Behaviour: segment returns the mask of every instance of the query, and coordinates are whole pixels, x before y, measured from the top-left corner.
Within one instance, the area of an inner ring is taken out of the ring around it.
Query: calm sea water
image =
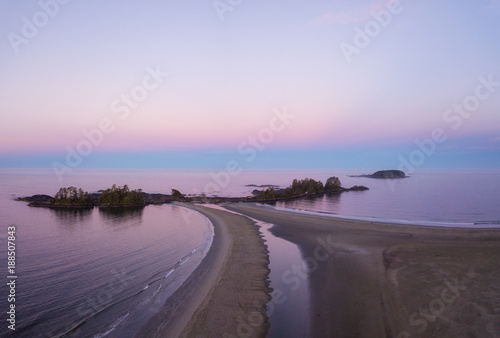
[[[277,207],[319,212],[345,217],[432,223],[439,222],[456,224],[500,221],[500,171],[418,171],[411,178],[393,181],[348,177],[368,172],[361,170],[270,171],[244,171],[235,176],[219,171],[119,170],[79,170],[67,175],[61,183],[51,170],[25,169],[0,169],[0,243],[6,243],[7,226],[16,225],[17,267],[18,280],[16,301],[17,309],[16,335],[23,337],[59,335],[64,334],[88,337],[110,337],[131,336],[156,312],[197,266],[210,246],[213,230],[207,219],[196,213],[173,205],[149,206],[143,209],[126,211],[94,209],[85,211],[55,210],[27,207],[25,202],[12,201],[16,197],[40,193],[54,195],[60,187],[73,185],[92,192],[118,184],[128,184],[131,189],[141,188],[147,192],[169,193],[173,187],[186,194],[206,193],[210,195],[233,196],[247,196],[254,188],[247,184],[275,184],[286,188],[294,178],[308,177],[324,181],[330,176],[338,176],[345,187],[365,184],[370,190],[303,200],[277,203]],[[271,239],[270,234],[263,226],[263,231],[270,249],[273,271],[287,270],[291,263],[279,256],[288,242]],[[0,250],[2,279],[7,275],[7,245],[1,245]],[[0,310],[8,309],[6,283],[1,289]],[[277,306],[274,315],[278,323],[284,320],[283,313],[287,307]],[[8,334],[6,321],[2,319],[0,335]],[[293,253],[293,246],[285,250]]]
[[[2,194],[7,198],[29,195],[35,193],[55,194],[59,187],[73,185],[92,192],[115,183],[119,185],[128,184],[131,189],[141,188],[147,192],[169,193],[173,187],[186,194],[201,194],[224,196],[250,196],[255,187],[245,185],[254,184],[258,185],[271,184],[287,187],[294,178],[311,178],[325,182],[329,176],[339,176],[344,187],[359,185],[367,186],[370,190],[361,192],[349,192],[312,199],[306,199],[276,204],[282,207],[329,213],[346,217],[362,217],[391,220],[463,223],[469,223],[500,220],[500,170],[476,170],[472,171],[460,170],[417,170],[410,178],[395,180],[381,180],[349,176],[369,173],[365,170],[245,170],[233,177],[224,171],[174,170],[79,170],[67,175],[61,183],[50,169],[42,170],[25,169],[21,170],[1,169],[0,173],[2,181]]]
[[[148,319],[159,310],[166,300],[182,283],[197,266],[210,247],[213,231],[211,223],[203,216],[183,208],[170,205],[154,206],[133,210],[57,210],[27,207],[25,202],[12,201],[12,197],[43,193],[55,194],[60,184],[44,171],[26,171],[19,173],[1,171],[0,180],[1,193],[0,214],[1,271],[3,279],[0,306],[4,314],[8,307],[6,282],[7,250],[6,238],[8,226],[16,225],[16,241],[17,273],[16,303],[17,318],[15,335],[21,337],[42,337],[62,335],[84,337],[116,337],[133,336]],[[96,174],[87,179],[77,175],[75,184],[91,191],[98,187],[107,187],[114,182],[113,175],[105,176]],[[10,334],[3,314],[0,336]],[[139,186],[140,178],[133,175],[126,180],[135,187]]]
[[[332,214],[336,216],[359,219],[366,219],[378,221],[388,221],[412,224],[468,226],[499,226],[500,218],[500,170],[484,170],[482,171],[420,171],[405,179],[388,180],[348,177],[345,172],[339,175],[344,186],[363,185],[369,187],[369,191],[348,192],[337,195],[331,195],[313,199],[305,199],[281,203],[277,203],[277,207],[281,207]]]

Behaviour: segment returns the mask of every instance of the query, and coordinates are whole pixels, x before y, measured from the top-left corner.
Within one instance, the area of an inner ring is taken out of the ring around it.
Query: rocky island
[[[374,172],[376,173],[365,175],[353,175],[349,177],[363,177],[379,179],[394,179],[407,178],[406,174],[403,171],[399,170],[382,170],[378,171]]]

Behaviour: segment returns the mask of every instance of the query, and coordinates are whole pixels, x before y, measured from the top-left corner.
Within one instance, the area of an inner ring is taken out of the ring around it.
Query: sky
[[[291,0],[259,1],[232,0],[178,1],[138,1],[54,0],[24,1],[0,0],[0,167],[52,167],[56,170],[94,167],[129,168],[225,168],[232,160],[247,168],[404,168],[411,171],[420,168],[500,168],[500,0],[456,1],[438,0],[364,1]]]

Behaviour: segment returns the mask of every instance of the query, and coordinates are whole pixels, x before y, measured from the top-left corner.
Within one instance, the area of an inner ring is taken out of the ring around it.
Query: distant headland
[[[53,196],[39,194],[28,197],[20,197],[15,200],[29,202],[28,206],[52,208],[69,208],[74,209],[78,208],[109,207],[133,208],[142,207],[151,204],[159,205],[176,201],[200,203],[211,203],[216,204],[234,202],[271,202],[313,197],[330,194],[337,194],[349,191],[363,191],[369,189],[364,186],[354,186],[350,188],[343,188],[339,179],[334,176],[329,178],[325,183],[308,178],[300,180],[295,179],[288,188],[280,188],[276,185],[262,185],[258,186],[253,184],[245,185],[249,187],[268,187],[264,190],[253,190],[252,196],[242,197],[226,197],[198,195],[186,196],[176,189],[172,189],[171,194],[146,193],[141,190],[130,190],[126,184],[122,187],[114,185],[110,188],[93,193],[87,192],[75,187],[62,188]]]

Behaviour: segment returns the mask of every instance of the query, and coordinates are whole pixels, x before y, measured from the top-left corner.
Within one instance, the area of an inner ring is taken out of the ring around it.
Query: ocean
[[[61,183],[51,169],[0,169],[0,250],[2,278],[7,281],[7,229],[13,225],[16,229],[16,336],[24,337],[43,336],[116,337],[133,336],[193,271],[209,250],[214,230],[209,221],[198,213],[173,205],[150,206],[134,210],[57,210],[27,207],[25,202],[13,201],[16,197],[44,194],[54,195],[60,187],[76,186],[90,192],[108,188],[113,184],[122,185],[152,193],[169,193],[173,187],[185,194],[200,194],[227,196],[248,196],[258,185],[271,184],[287,187],[294,178],[311,178],[324,181],[331,176],[339,176],[343,186],[364,185],[371,190],[346,192],[341,194],[276,203],[274,207],[348,218],[417,224],[478,227],[485,226],[500,227],[500,170],[423,170],[415,172],[411,177],[395,181],[381,180],[349,176],[370,173],[365,170],[246,170],[234,175],[224,171],[83,169],[67,174]],[[290,266],[281,251],[285,248],[298,260],[301,255],[294,245],[281,239],[273,239],[268,225],[260,225],[269,248],[272,271],[279,271]],[[271,335],[285,332],[280,326],[285,320],[287,306],[276,306],[271,315]],[[0,300],[0,309],[4,314],[9,306],[7,299],[8,289],[4,283]],[[12,334],[3,318],[0,335]],[[279,285],[279,281],[274,281],[271,273],[271,285]]]
[[[467,171],[463,170],[450,171],[438,170],[423,170],[416,172],[408,178],[388,180],[357,177],[349,177],[347,172],[339,175],[344,186],[362,185],[366,186],[371,190],[347,192],[337,195],[330,195],[319,198],[297,200],[277,203],[277,207],[324,213],[339,217],[375,221],[434,226],[477,227],[492,227],[499,226],[500,218],[500,170]]]
[[[177,289],[196,267],[209,250],[213,235],[213,226],[203,215],[173,205],[149,206],[142,209],[122,210],[118,209],[60,210],[28,207],[25,202],[12,201],[14,197],[43,193],[54,195],[60,185],[53,180],[52,173],[42,170],[29,170],[17,172],[8,170],[0,173],[1,199],[0,207],[1,223],[1,237],[2,277],[6,282],[7,270],[7,227],[16,226],[16,266],[16,337],[58,337],[62,335],[73,337],[116,337],[133,336],[163,305],[168,297]],[[67,185],[75,185],[91,191],[108,187],[115,182],[113,174],[105,175],[96,172],[85,176],[75,175],[75,181],[68,180]],[[8,309],[6,286],[3,282],[0,309]],[[139,188],[141,180],[138,175],[125,178],[132,188]],[[14,334],[7,327],[3,317],[0,335]]]

